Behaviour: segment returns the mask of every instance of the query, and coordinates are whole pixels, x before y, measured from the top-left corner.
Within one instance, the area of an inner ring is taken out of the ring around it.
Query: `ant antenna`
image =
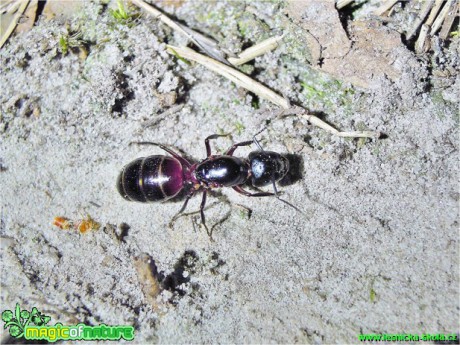
[[[274,190],[275,197],[282,202],[293,208],[300,213],[304,215],[305,215],[305,213],[297,207],[292,204],[289,202],[283,199],[279,196],[280,194],[277,189],[276,186],[275,180],[273,178],[272,183]]]
[[[259,149],[260,151],[264,151],[264,150],[256,138],[257,134],[258,135],[264,131],[269,127],[265,126],[262,129],[253,136],[253,141]]]

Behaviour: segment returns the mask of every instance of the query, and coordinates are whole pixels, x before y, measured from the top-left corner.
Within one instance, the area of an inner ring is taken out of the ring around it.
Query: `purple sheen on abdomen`
[[[171,157],[165,157],[169,159],[164,159],[162,166],[162,170],[161,172],[164,177],[168,177],[169,179],[163,183],[163,189],[164,193],[167,197],[169,199],[175,196],[182,190],[184,183],[183,169],[181,163],[175,159]]]
[[[173,157],[156,155],[145,158],[141,170],[140,181],[142,185],[142,190],[145,196],[147,202],[152,202],[165,201],[172,198],[177,195],[182,188],[183,182],[183,176],[181,163]]]

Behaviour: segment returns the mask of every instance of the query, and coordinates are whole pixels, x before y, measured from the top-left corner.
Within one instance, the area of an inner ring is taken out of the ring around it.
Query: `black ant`
[[[135,144],[158,146],[172,156],[156,155],[138,158],[124,167],[118,177],[117,186],[119,192],[126,200],[142,202],[150,202],[165,201],[178,195],[187,185],[190,189],[182,207],[173,220],[186,209],[188,202],[193,195],[199,191],[203,193],[200,211],[202,223],[210,234],[205,222],[204,208],[206,203],[207,191],[213,188],[226,187],[231,187],[237,192],[249,197],[258,197],[273,196],[300,212],[299,208],[280,198],[276,185],[289,171],[289,161],[284,155],[271,151],[265,151],[255,137],[261,132],[254,135],[253,140],[241,142],[233,145],[222,155],[212,155],[209,140],[228,135],[220,135],[216,134],[208,136],[205,140],[207,158],[200,162],[193,164],[183,157],[161,144],[150,142],[135,142]],[[232,156],[238,147],[251,145],[255,143],[259,150],[251,152],[246,160]],[[249,180],[254,187],[260,187],[272,184],[275,193],[265,192],[250,193],[241,187]]]

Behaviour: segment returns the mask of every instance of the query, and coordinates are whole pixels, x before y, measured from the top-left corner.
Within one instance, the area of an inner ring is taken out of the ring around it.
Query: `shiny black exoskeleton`
[[[204,184],[219,187],[217,186],[227,187],[236,186],[245,183],[249,172],[248,165],[245,161],[233,156],[227,156],[216,156],[206,160],[198,165],[195,170],[195,176],[197,180]]]
[[[137,159],[125,166],[119,176],[117,185],[119,193],[126,199],[132,201],[146,202],[165,201],[175,196],[183,189],[184,181],[181,163],[176,159],[172,157],[161,155],[154,155],[147,157]]]
[[[261,187],[282,179],[287,173],[289,169],[289,162],[286,157],[278,153],[269,151],[256,151],[249,154],[250,169],[252,173],[251,176],[251,184],[256,187]]]
[[[185,201],[178,214],[184,211],[190,198],[198,191],[203,191],[203,196],[200,211],[203,225],[205,226],[204,208],[206,201],[207,190],[220,187],[231,187],[240,194],[251,197],[274,196],[291,206],[298,209],[286,201],[279,198],[275,183],[282,179],[287,173],[289,169],[289,162],[287,158],[279,153],[263,150],[255,137],[251,140],[235,144],[228,149],[224,155],[212,155],[209,141],[225,135],[211,135],[204,140],[208,157],[198,164],[193,164],[186,159],[160,144],[148,142],[141,142],[137,144],[148,144],[158,146],[173,156],[155,155],[143,158],[138,158],[124,167],[119,175],[117,185],[118,190],[124,198],[131,201],[148,202],[164,201],[170,199],[179,194],[181,190],[188,186],[190,188]],[[241,159],[233,156],[234,151],[241,146],[248,146],[254,143],[257,145],[260,150],[251,152],[247,159]],[[248,181],[255,187],[260,187],[272,184],[274,189],[274,193],[265,192],[251,193],[240,187]]]

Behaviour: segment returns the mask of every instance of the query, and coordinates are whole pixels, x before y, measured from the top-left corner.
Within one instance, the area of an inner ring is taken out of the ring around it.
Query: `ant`
[[[221,187],[231,187],[237,192],[248,197],[260,197],[273,196],[300,212],[298,208],[280,197],[276,185],[289,171],[289,161],[284,155],[271,151],[265,151],[255,137],[262,132],[265,128],[253,135],[253,140],[240,142],[233,145],[222,155],[212,155],[209,141],[221,137],[228,136],[228,134],[215,134],[208,136],[205,140],[207,158],[200,162],[194,164],[165,146],[154,142],[134,142],[133,144],[158,146],[172,156],[156,155],[138,158],[124,167],[118,176],[117,187],[122,197],[129,201],[148,202],[166,201],[176,196],[185,188],[189,188],[184,204],[177,214],[173,218],[172,223],[186,208],[189,200],[196,192],[202,192],[202,200],[200,208],[201,220],[209,235],[209,230],[206,225],[204,211],[208,190]],[[232,156],[238,147],[251,145],[256,144],[259,150],[251,152],[246,160]],[[254,187],[261,187],[272,184],[275,193],[265,192],[251,193],[241,188],[249,180]]]

